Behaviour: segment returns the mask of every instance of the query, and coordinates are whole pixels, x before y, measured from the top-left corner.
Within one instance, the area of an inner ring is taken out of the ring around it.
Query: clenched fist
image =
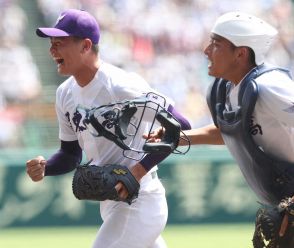
[[[45,169],[46,161],[44,157],[43,156],[39,156],[35,158],[27,161],[26,163],[27,173],[32,180],[33,181],[35,182],[40,181],[44,178],[45,174]]]

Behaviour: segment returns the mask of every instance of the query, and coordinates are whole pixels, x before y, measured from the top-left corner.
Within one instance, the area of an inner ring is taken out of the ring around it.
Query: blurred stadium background
[[[176,100],[176,107],[181,110],[191,122],[193,127],[198,127],[211,121],[206,105],[205,96],[207,87],[212,80],[207,74],[207,62],[202,52],[209,39],[209,31],[215,19],[222,13],[232,10],[241,10],[255,14],[267,20],[279,29],[280,35],[268,56],[268,61],[294,70],[294,39],[293,0],[248,0],[244,1],[226,0],[87,0],[0,0],[0,12],[1,16],[0,29],[0,233],[8,228],[64,226],[96,226],[102,222],[98,217],[98,204],[78,201],[71,194],[71,174],[54,178],[48,178],[41,184],[32,183],[25,175],[25,161],[41,153],[47,157],[59,147],[58,130],[54,106],[56,88],[65,79],[57,75],[54,62],[50,60],[48,49],[50,43],[35,36],[35,29],[40,26],[54,25],[55,20],[61,11],[68,8],[82,8],[92,13],[99,21],[102,32],[100,46],[101,58],[130,71],[138,72],[155,88]],[[257,200],[245,183],[238,169],[224,147],[195,147],[185,156],[170,156],[160,167],[159,173],[166,187],[169,204],[169,218],[168,225],[214,223],[253,223],[257,205]]]

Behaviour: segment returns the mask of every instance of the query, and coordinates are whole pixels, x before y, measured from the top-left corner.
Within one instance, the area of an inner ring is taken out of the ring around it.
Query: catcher
[[[123,101],[147,96],[147,92],[154,92],[142,77],[134,73],[129,73],[100,59],[98,46],[100,35],[99,26],[94,17],[84,10],[69,9],[63,12],[57,19],[55,26],[51,28],[38,28],[36,32],[39,37],[50,38],[50,53],[57,66],[58,74],[69,76],[58,88],[56,94],[56,109],[59,126],[60,150],[46,160],[42,155],[27,161],[27,173],[33,181],[40,181],[46,176],[53,176],[67,173],[77,168],[73,181],[73,189],[75,196],[79,199],[100,201],[100,211],[103,222],[93,243],[93,248],[163,248],[167,246],[161,236],[167,220],[167,206],[164,188],[157,175],[157,164],[167,157],[173,149],[174,145],[166,143],[160,146],[168,148],[162,154],[144,154],[143,148],[145,141],[142,137],[143,133],[149,131],[154,122],[154,114],[141,119],[138,107],[131,103],[124,105]],[[181,129],[190,129],[190,124],[186,119],[174,110],[172,101],[159,101],[165,98],[158,94],[152,98],[159,109],[176,117]],[[85,152],[87,164],[81,165],[83,151]],[[169,116],[165,117],[162,123],[169,123]],[[119,107],[110,104],[119,102],[123,105]],[[157,148],[147,146],[151,152]],[[132,124],[128,125],[130,119]]]
[[[225,144],[238,164],[248,184],[263,203],[256,216],[256,228],[253,239],[254,248],[294,248],[294,197],[294,102],[294,83],[288,70],[265,63],[265,57],[277,33],[276,29],[264,21],[254,16],[240,12],[229,12],[219,17],[211,30],[211,41],[204,51],[209,61],[208,68],[209,75],[216,78],[208,91],[207,100],[214,123],[200,128],[184,131],[192,144],[209,144],[220,145]],[[150,142],[155,142],[159,140],[164,130],[160,129],[148,137]]]

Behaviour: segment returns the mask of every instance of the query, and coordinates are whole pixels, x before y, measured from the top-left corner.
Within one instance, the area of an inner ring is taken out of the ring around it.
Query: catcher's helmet
[[[254,51],[255,55],[255,61],[257,65],[264,63],[264,58],[278,32],[274,27],[262,20],[252,15],[237,11],[235,12],[229,12],[219,17],[211,31],[211,32],[221,36],[225,38],[231,42],[237,47],[241,46],[245,46],[250,47]]]
[[[125,157],[131,158],[137,160],[133,156],[127,155],[126,151],[131,151],[141,153],[142,157],[147,153],[172,153],[183,154],[187,153],[190,147],[189,140],[186,138],[188,146],[184,152],[176,149],[180,138],[181,127],[178,121],[166,109],[166,102],[165,98],[155,93],[151,92],[143,97],[125,101],[113,103],[94,108],[86,111],[86,118],[83,120],[84,124],[93,136],[98,137],[102,136],[112,141],[122,149]],[[147,122],[150,124],[149,129],[146,134],[150,135],[155,129],[161,126],[166,130],[160,142],[154,143],[150,143],[145,140],[143,147],[136,147],[137,143],[133,140],[138,137],[143,139],[140,127]]]

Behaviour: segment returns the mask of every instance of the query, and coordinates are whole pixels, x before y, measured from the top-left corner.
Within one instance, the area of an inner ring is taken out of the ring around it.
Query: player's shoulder
[[[70,88],[71,88],[74,83],[75,80],[74,80],[73,76],[71,76],[64,81],[58,86],[57,91],[61,92],[66,90]]]
[[[288,74],[282,71],[278,70],[272,70],[261,75],[257,78],[255,80],[258,85],[260,91],[263,92],[275,92],[275,91],[283,89],[288,90],[294,90],[294,81],[290,78]]]
[[[279,70],[271,70],[271,71],[264,73],[258,77],[257,76],[256,81],[259,85],[264,86],[269,86],[273,85],[284,84],[293,83],[293,87],[294,85],[293,81],[285,71]]]
[[[101,64],[101,66],[99,68],[99,75],[103,77],[105,80],[109,79],[113,79],[124,78],[126,75],[126,71],[121,68],[118,67],[109,63],[103,61]]]
[[[71,77],[67,78],[64,82],[59,85],[56,91],[56,95],[57,99],[64,98],[64,96],[68,94],[73,86],[75,81],[72,75]]]
[[[262,99],[270,101],[275,98],[279,98],[284,97],[291,95],[294,97],[294,82],[285,72],[278,70],[274,70],[263,74],[255,80],[257,83],[259,91],[259,99]]]
[[[107,80],[114,85],[118,85],[123,84],[121,85],[127,84],[129,85],[134,82],[140,84],[147,84],[147,82],[138,74],[134,72],[130,72],[123,69],[117,66],[105,62],[104,61],[99,69],[99,73],[103,76],[105,80]]]

